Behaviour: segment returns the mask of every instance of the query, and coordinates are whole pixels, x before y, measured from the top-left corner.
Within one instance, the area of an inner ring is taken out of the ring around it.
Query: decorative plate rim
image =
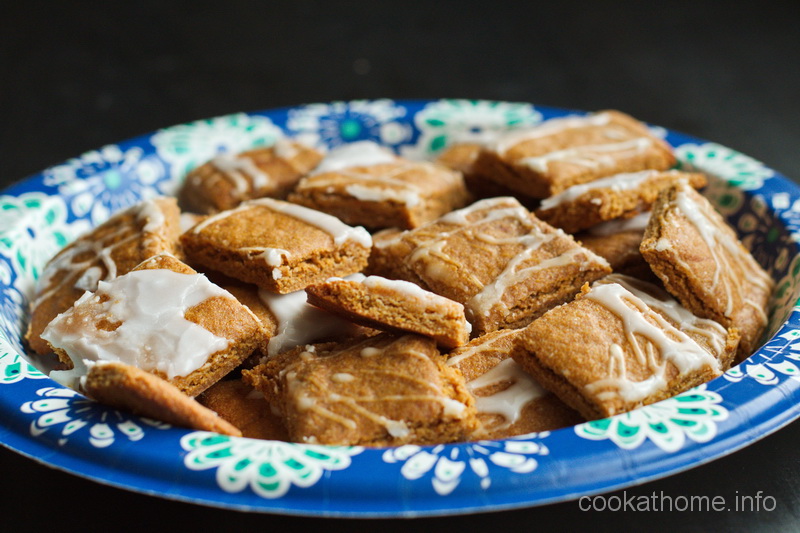
[[[522,103],[463,99],[411,100],[378,99],[309,104],[209,118],[169,127],[94,150],[9,185],[0,197],[0,444],[34,460],[100,483],[155,496],[222,508],[302,516],[375,517],[442,516],[537,506],[601,493],[658,479],[718,459],[776,431],[800,416],[800,312],[797,299],[800,288],[800,186],[752,158],[723,146],[662,128],[652,127],[676,147],[681,164],[717,175],[718,187],[709,193],[751,246],[768,260],[781,292],[774,305],[777,330],[751,358],[719,378],[676,397],[611,419],[510,439],[436,446],[387,448],[327,447],[233,438],[171,427],[97,405],[51,381],[20,357],[19,329],[27,296],[43,260],[80,231],[103,220],[112,210],[149,196],[172,192],[186,169],[222,149],[233,150],[268,144],[287,134],[325,147],[360,139],[376,140],[407,156],[430,156],[454,141],[484,138],[495,130],[535,124],[547,118],[581,112]]]

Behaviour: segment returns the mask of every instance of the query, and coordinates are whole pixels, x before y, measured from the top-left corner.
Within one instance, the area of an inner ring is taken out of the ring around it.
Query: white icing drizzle
[[[443,417],[460,418],[464,416],[466,405],[458,401],[445,396],[438,384],[418,377],[412,373],[398,373],[398,368],[366,368],[359,372],[385,375],[386,379],[404,380],[412,383],[424,389],[414,393],[381,395],[379,390],[365,397],[353,396],[332,392],[327,395],[326,401],[345,405],[351,412],[385,428],[388,434],[396,438],[404,438],[412,432],[405,420],[391,419],[364,406],[373,404],[377,401],[384,402],[435,402],[441,404]],[[300,388],[301,384],[297,378],[296,363],[291,363],[281,371],[289,396],[293,398],[299,410],[310,410],[321,416],[350,429],[357,429],[356,420],[330,410],[305,394]],[[386,347],[364,346],[374,339],[366,339],[350,349],[358,350],[362,357],[375,357],[385,353]],[[360,378],[350,372],[337,372],[331,375],[331,380],[335,383],[348,383]],[[403,351],[404,356],[419,358],[427,363],[431,361],[426,354],[411,349]],[[333,355],[325,355],[326,359],[340,357],[351,350]],[[402,337],[391,343],[404,342],[408,337]],[[310,357],[314,357],[312,353],[306,352]],[[426,388],[431,393],[424,393]]]
[[[588,145],[568,148],[547,153],[540,156],[528,157],[521,159],[516,163],[541,173],[547,172],[552,161],[559,161],[582,166],[595,170],[613,167],[617,160],[612,154],[622,155],[642,153],[653,144],[653,140],[647,137],[641,137],[625,141],[612,143]]]
[[[476,395],[476,408],[479,413],[496,414],[503,416],[506,421],[503,427],[507,427],[519,420],[523,409],[528,403],[548,393],[541,386],[511,358],[507,358],[482,375],[467,383],[468,389]],[[511,382],[510,386],[489,396],[481,396],[479,392],[481,388],[499,384],[504,382]]]
[[[410,297],[433,303],[440,301],[451,301],[441,296],[426,290],[411,282],[400,280],[393,280],[375,275],[371,275],[364,278],[361,282],[364,286],[370,289],[386,289],[392,291],[398,292]]]
[[[34,308],[64,287],[74,273],[85,270],[75,282],[74,287],[81,290],[94,291],[102,277],[106,282],[117,277],[117,266],[111,255],[117,248],[141,237],[134,227],[123,225],[114,232],[104,236],[100,242],[89,240],[77,241],[57,255],[47,264],[38,283],[41,292],[37,295],[32,304]],[[141,232],[155,235],[165,224],[165,216],[153,198],[130,208],[126,213],[135,212],[137,223],[142,224]],[[98,258],[107,272],[103,278],[101,268],[97,264]],[[127,231],[132,233],[127,237],[116,240]],[[75,259],[83,254],[88,258],[81,261]],[[104,246],[103,242],[114,242]]]
[[[752,284],[767,292],[771,291],[773,283],[770,277],[756,262],[750,254],[743,251],[738,240],[724,223],[719,214],[706,202],[695,202],[689,196],[690,186],[684,183],[677,191],[673,203],[696,229],[706,245],[715,263],[715,269],[710,290],[715,291],[721,281],[726,297],[726,307],[724,315],[730,318],[734,313],[738,301],[757,310],[763,324],[767,322],[766,312],[758,302],[754,302],[746,296],[745,286],[739,281],[736,271],[741,268],[744,284]],[[664,238],[664,243],[659,241],[658,245],[664,250],[672,244]],[[734,292],[738,297],[734,298]]]
[[[199,234],[208,226],[233,214],[259,206],[265,207],[271,210],[297,219],[315,227],[331,235],[336,245],[340,245],[348,241],[352,241],[366,248],[370,248],[372,244],[371,236],[367,230],[361,226],[353,227],[345,224],[335,217],[310,208],[291,203],[269,198],[261,198],[243,202],[239,207],[210,216],[196,226],[192,231]],[[261,251],[268,250],[262,247]]]
[[[651,212],[647,211],[638,214],[633,217],[626,219],[616,219],[604,222],[589,228],[588,232],[593,235],[598,236],[608,236],[623,232],[634,231],[639,231],[643,232],[649,223]]]
[[[298,155],[299,151],[293,142],[289,139],[281,137],[272,146],[274,155],[283,159],[290,159]]]
[[[320,340],[339,336],[354,329],[354,325],[350,322],[333,314],[313,306],[307,303],[305,289],[282,295],[259,289],[259,296],[278,322],[277,332],[268,342],[268,355],[272,356],[298,346],[315,342]]]
[[[722,355],[725,349],[728,330],[714,320],[699,318],[664,291],[655,285],[632,277],[619,274],[611,274],[596,282],[596,284],[617,283],[640,299],[652,309],[664,315],[675,324],[678,329],[686,333],[698,335],[705,337],[712,350],[715,357]]]
[[[319,174],[325,172],[339,171],[350,167],[375,165],[379,164],[396,162],[397,158],[390,150],[372,141],[360,141],[340,146],[329,151],[314,170],[312,174]]]
[[[615,192],[620,192],[634,189],[649,179],[660,174],[660,172],[653,170],[646,170],[637,172],[625,173],[616,174],[608,177],[602,178],[586,183],[574,185],[557,194],[543,200],[540,205],[540,210],[549,210],[565,203],[573,202],[583,195],[590,191],[602,189],[610,189]]]
[[[177,376],[185,376],[201,367],[211,355],[228,347],[228,339],[220,337],[183,317],[186,311],[210,298],[219,297],[233,298],[229,293],[213,284],[203,274],[182,274],[164,269],[151,269],[130,272],[109,282],[99,282],[96,293],[86,293],[76,302],[75,306],[52,321],[42,334],[42,338],[68,354],[78,368],[99,361],[117,361],[149,371],[159,371],[171,379]],[[101,320],[120,325],[112,331],[98,328],[95,323]],[[108,299],[102,303],[101,297]]]
[[[263,171],[255,164],[251,158],[244,156],[224,153],[214,157],[211,161],[212,165],[229,177],[234,185],[238,193],[244,194],[252,190],[258,190],[268,186],[272,181],[270,176]]]
[[[354,183],[345,186],[345,191],[351,196],[361,201],[378,202],[384,202],[389,201],[398,203],[410,207],[415,207],[422,201],[419,192],[416,188],[406,187],[399,189],[387,187],[371,187],[364,184]]]
[[[717,376],[721,372],[718,360],[684,333],[673,326],[659,314],[648,308],[646,304],[618,283],[595,285],[583,298],[596,302],[617,316],[622,323],[625,337],[632,349],[636,360],[651,373],[642,381],[634,381],[628,376],[622,347],[612,345],[609,349],[609,371],[607,377],[586,385],[586,390],[601,399],[620,397],[627,402],[638,402],[666,387],[668,364],[674,366],[681,376],[708,366]],[[650,341],[642,346],[638,337],[642,337]]]
[[[546,121],[532,128],[516,130],[512,131],[496,140],[490,145],[493,150],[499,154],[502,155],[512,147],[529,140],[550,136],[561,133],[570,129],[575,129],[584,128],[592,126],[606,126],[610,121],[611,115],[605,112],[586,116],[579,116],[555,118]]]

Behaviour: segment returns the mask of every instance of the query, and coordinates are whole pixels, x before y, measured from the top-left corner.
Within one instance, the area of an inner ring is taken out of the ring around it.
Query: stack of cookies
[[[618,414],[667,398],[716,377],[757,348],[764,331],[772,281],[698,189],[707,184],[706,175],[677,171],[672,148],[637,120],[614,110],[553,120],[527,130],[515,130],[484,145],[454,145],[433,162],[408,161],[371,142],[358,142],[323,153],[290,140],[239,154],[222,154],[188,174],[178,199],[149,200],[120,213],[62,250],[47,266],[33,304],[27,338],[30,349],[57,361],[53,378],[107,404],[183,426],[249,437],[321,444],[383,446],[444,443],[505,437],[558,428]]]

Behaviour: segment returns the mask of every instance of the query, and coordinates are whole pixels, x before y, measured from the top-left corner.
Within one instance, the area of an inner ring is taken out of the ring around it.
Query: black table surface
[[[0,9],[0,184],[4,186],[85,151],[171,125],[224,114],[306,103],[367,98],[474,98],[531,102],[535,104],[585,110],[616,108],[652,123],[718,142],[747,154],[795,180],[800,180],[800,15],[797,3],[773,9],[767,2],[576,3],[430,2],[330,2],[300,0],[293,2],[230,1],[218,3],[171,1],[52,3],[18,2]],[[674,476],[626,489],[626,495],[724,496],[764,494],[775,499],[775,510],[755,512],[582,512],[574,502],[510,511],[407,520],[344,520],[253,514],[181,503],[112,488],[46,467],[0,446],[0,507],[4,531],[43,531],[51,528],[130,529],[148,526],[181,530],[261,527],[337,531],[540,530],[723,530],[800,529],[800,463],[794,454],[800,433],[797,421],[741,451]]]

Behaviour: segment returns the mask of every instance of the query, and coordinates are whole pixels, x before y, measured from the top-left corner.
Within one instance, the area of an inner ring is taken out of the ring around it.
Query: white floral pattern
[[[406,113],[406,109],[387,99],[370,101],[360,100],[345,102],[340,101],[326,104],[312,104],[289,111],[286,127],[292,135],[298,137],[302,142],[322,148],[331,148],[359,140],[371,140],[390,147],[395,147],[409,139],[412,133],[410,125],[400,120]]]
[[[115,410],[104,407],[80,395],[71,389],[58,387],[45,387],[35,392],[40,399],[23,403],[20,410],[24,413],[36,416],[30,425],[31,436],[37,437],[51,430],[61,429],[57,444],[62,445],[71,437],[84,430],[89,443],[96,448],[105,448],[111,446],[119,434],[131,441],[141,440],[145,434],[145,430],[139,423],[140,421],[158,429],[165,429],[171,427],[167,424],[146,419],[134,419]]]
[[[666,452],[672,453],[682,449],[687,439],[699,443],[708,442],[717,435],[717,423],[728,419],[728,410],[721,405],[722,398],[718,393],[707,390],[705,385],[696,388],[669,399],[609,418],[588,422],[575,426],[575,433],[580,437],[591,440],[609,440],[621,448],[630,450],[640,447],[645,441],[649,440]]]
[[[162,160],[156,157],[146,155],[142,147],[133,147],[123,151],[118,145],[109,145],[97,150],[88,152],[77,158],[71,159],[63,164],[47,169],[44,173],[44,185],[57,187],[58,193],[67,200],[73,213],[78,217],[83,217],[88,214],[93,226],[102,223],[113,213],[130,206],[144,199],[148,199],[160,194],[168,194],[174,192],[167,184],[167,170]]]
[[[231,437],[208,432],[192,432],[181,438],[181,445],[188,453],[184,459],[184,465],[191,470],[216,470],[216,480],[220,488],[229,493],[239,492],[248,487],[255,493],[263,498],[274,499],[283,496],[291,486],[306,488],[315,485],[325,472],[345,469],[350,466],[352,456],[362,452],[364,448],[309,445]]]
[[[430,474],[432,486],[436,493],[442,496],[450,494],[461,482],[467,468],[478,478],[482,490],[491,487],[490,464],[516,474],[528,474],[534,471],[538,465],[537,456],[545,456],[550,453],[546,445],[537,441],[548,436],[549,431],[503,441],[481,441],[456,447],[437,446],[428,449],[413,445],[402,446],[386,450],[383,454],[383,460],[387,463],[402,465],[400,471],[404,478],[411,481],[419,480]]]

